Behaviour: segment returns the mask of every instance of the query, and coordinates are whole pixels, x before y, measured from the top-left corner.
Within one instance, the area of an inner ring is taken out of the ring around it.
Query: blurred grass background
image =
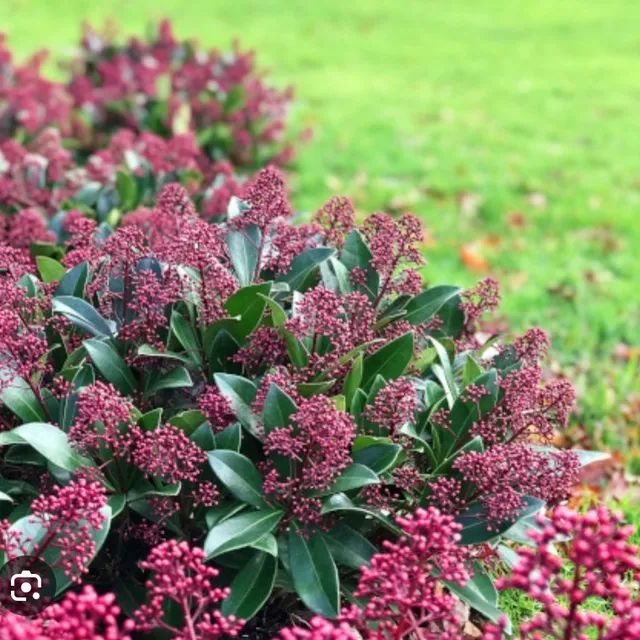
[[[426,280],[470,285],[487,273],[502,280],[504,299],[502,314],[514,332],[535,324],[552,332],[555,367],[564,366],[581,392],[576,433],[588,432],[590,443],[626,452],[632,468],[640,474],[638,370],[638,341],[640,274],[640,155],[638,110],[640,106],[640,4],[621,0],[538,0],[526,4],[500,0],[404,0],[327,0],[317,3],[294,0],[165,0],[161,2],[146,0],[4,0],[0,5],[0,24],[20,57],[44,46],[56,57],[63,56],[78,39],[82,19],[98,25],[113,17],[127,34],[143,33],[148,21],[170,17],[179,37],[198,37],[204,44],[227,47],[234,37],[257,51],[259,64],[270,69],[277,83],[297,86],[296,128],[314,127],[315,139],[301,151],[292,178],[295,205],[302,211],[316,210],[333,192],[350,196],[359,210],[414,211],[425,223]]]

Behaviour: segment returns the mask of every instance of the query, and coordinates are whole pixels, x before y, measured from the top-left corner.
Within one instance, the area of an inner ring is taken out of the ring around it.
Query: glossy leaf
[[[88,263],[85,261],[75,266],[64,275],[60,281],[55,293],[55,297],[70,296],[80,298],[84,297],[84,292],[88,276]]]
[[[28,444],[49,461],[67,471],[72,472],[81,466],[87,465],[88,461],[77,454],[68,442],[67,435],[59,428],[50,424],[38,422],[34,422],[21,425],[11,430],[0,433],[0,446],[14,444]]]
[[[8,408],[25,423],[30,422],[44,422],[46,419],[46,415],[36,396],[24,379],[17,377],[5,389],[2,394],[2,404]]]
[[[252,411],[252,406],[256,396],[257,390],[255,384],[243,377],[231,374],[217,373],[213,376],[220,391],[230,402],[232,408],[242,426],[252,433],[256,433],[257,422],[257,418]]]
[[[405,313],[404,320],[415,326],[425,323],[435,316],[445,303],[458,295],[460,288],[455,286],[445,285],[431,287],[425,290],[415,296],[409,301],[404,309]]]
[[[290,417],[297,412],[297,407],[295,403],[288,394],[283,391],[275,384],[271,383],[270,387],[264,402],[263,416],[264,428],[266,434],[270,433],[273,429],[287,426],[290,422]]]
[[[120,392],[126,395],[132,395],[136,388],[136,381],[131,371],[126,363],[113,347],[106,343],[96,339],[92,339],[84,341],[83,345],[95,366],[108,382],[112,383]]]
[[[99,338],[103,338],[112,337],[114,333],[111,325],[99,314],[97,310],[83,299],[70,296],[58,296],[53,298],[52,303],[52,312],[61,314],[69,320],[72,324],[85,331]]]
[[[258,470],[252,462],[242,454],[229,450],[216,450],[208,453],[209,462],[215,474],[233,496],[240,501],[259,507],[265,506],[262,491],[263,478]]]
[[[362,388],[368,390],[377,376],[380,375],[387,381],[394,380],[401,376],[410,362],[413,355],[414,337],[413,332],[408,332],[385,345],[372,354],[366,357],[363,362],[363,369]]]
[[[339,584],[337,568],[322,534],[318,533],[311,534],[308,538],[303,537],[298,531],[291,530],[288,535],[288,546],[289,562],[294,588],[307,607],[317,614],[332,618],[336,617],[339,611]]]
[[[230,584],[231,594],[222,602],[221,613],[225,616],[234,615],[239,618],[247,620],[252,618],[263,606],[269,598],[273,590],[277,572],[277,561],[272,555],[258,550],[249,560]]]
[[[282,511],[277,509],[266,509],[237,515],[227,519],[214,526],[209,532],[204,542],[204,551],[208,559],[227,552],[249,546],[273,531],[284,515]]]
[[[359,570],[363,566],[368,565],[372,557],[377,551],[376,547],[357,531],[344,524],[339,523],[324,535],[326,542],[333,557],[337,563],[353,569]]]

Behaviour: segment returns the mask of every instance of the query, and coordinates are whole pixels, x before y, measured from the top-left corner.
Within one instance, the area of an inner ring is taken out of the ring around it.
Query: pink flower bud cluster
[[[496,444],[483,452],[472,451],[463,454],[454,461],[453,468],[461,474],[464,480],[472,485],[471,496],[467,494],[461,497],[468,500],[477,497],[487,510],[487,519],[495,521],[508,520],[519,512],[524,506],[524,496],[538,497],[553,506],[568,497],[570,488],[577,483],[580,464],[578,457],[569,450],[561,450],[550,452],[537,450],[523,442],[509,445]]]
[[[498,281],[491,277],[487,277],[479,282],[476,287],[465,291],[461,293],[462,302],[460,306],[465,316],[465,322],[460,336],[457,341],[458,348],[462,350],[467,349],[475,349],[480,346],[475,336],[480,318],[486,313],[494,312],[500,304],[500,291]]]
[[[114,593],[98,594],[92,586],[86,585],[80,593],[72,592],[67,593],[62,601],[51,605],[34,618],[30,619],[7,612],[0,612],[0,640],[131,640],[129,633],[135,628],[133,621],[127,620],[121,625],[118,621],[122,610],[115,604],[115,597]]]
[[[342,623],[336,624],[318,616],[316,616],[309,621],[309,628],[293,627],[295,628],[283,629],[280,633],[280,640],[362,640],[363,637],[352,629],[347,623]]]
[[[292,425],[276,428],[268,434],[264,443],[264,450],[268,457],[264,465],[265,477],[263,488],[267,499],[288,508],[291,516],[302,522],[313,524],[321,521],[320,510],[323,502],[309,494],[328,490],[351,462],[350,452],[356,428],[350,415],[337,409],[330,398],[318,394],[308,399],[300,399],[298,410],[291,418]],[[282,473],[282,466],[277,463],[276,458],[285,459],[290,462],[291,473]]]
[[[80,476],[65,486],[56,486],[51,493],[41,495],[32,502],[30,522],[39,525],[45,533],[36,540],[23,537],[10,528],[10,523],[6,521],[0,525],[0,551],[4,551],[9,559],[27,553],[27,545],[32,545],[28,550],[28,555],[41,556],[48,549],[56,549],[57,560],[51,567],[60,569],[74,582],[80,582],[82,574],[87,573],[87,566],[95,554],[96,548],[93,534],[105,525],[105,517],[102,510],[107,500],[105,490],[99,483]]]
[[[294,317],[287,321],[285,327],[304,343],[310,355],[308,371],[309,377],[326,370],[336,368],[341,357],[357,346],[370,341],[375,337],[372,327],[375,321],[375,313],[368,299],[364,294],[356,292],[343,296],[318,284],[315,288],[308,290],[294,308]],[[332,373],[332,377],[339,377],[348,371],[348,366]]]
[[[388,382],[377,394],[373,403],[367,406],[364,413],[367,420],[376,424],[382,431],[381,435],[387,435],[396,440],[401,440],[400,428],[407,422],[411,422],[417,409],[417,395],[413,385],[409,379],[401,378],[395,381]]]
[[[514,567],[512,576],[501,579],[497,585],[500,589],[516,589],[525,593],[542,608],[532,619],[521,624],[518,636],[523,640],[545,638],[562,640],[596,637],[602,640],[629,640],[640,637],[640,603],[631,581],[640,579],[640,559],[638,547],[628,542],[634,531],[633,527],[622,524],[622,515],[610,512],[604,505],[582,514],[565,507],[558,507],[551,516],[550,522],[540,519],[541,530],[530,530],[529,535],[535,546],[518,548],[519,559]],[[487,625],[483,640],[500,640],[503,636],[503,626]],[[612,609],[610,615],[589,608],[589,601],[596,598],[606,600]],[[570,538],[560,556],[554,548],[558,539]]]
[[[207,385],[198,399],[198,406],[210,424],[213,431],[218,432],[229,426],[235,422],[236,418],[235,414],[232,409],[230,402],[218,389],[215,385]]]
[[[253,52],[242,52],[236,43],[230,52],[204,51],[194,42],[179,42],[173,34],[171,24],[165,21],[158,25],[157,34],[147,41],[132,37],[123,46],[115,41],[113,32],[100,33],[87,26],[79,56],[68,65],[71,75],[68,90],[76,107],[91,121],[96,132],[96,140],[86,140],[86,145],[95,145],[114,128],[126,127],[138,131],[150,129],[156,133],[191,131],[210,134],[203,137],[202,144],[211,156],[223,153],[237,164],[249,165],[289,162],[293,154],[291,146],[282,143],[288,109],[293,97],[291,89],[281,91],[266,85],[261,74],[256,70]],[[229,130],[228,143],[215,134],[222,128]]]
[[[129,632],[133,630],[135,625],[132,620],[126,620],[121,626],[118,621],[121,611],[115,603],[115,596],[112,592],[100,595],[92,587],[87,585],[79,593],[71,592],[67,594],[62,602],[53,604],[40,614],[38,621],[41,625],[41,629],[51,640],[96,640],[100,638],[106,640],[130,640]]]
[[[414,515],[395,519],[406,533],[397,542],[383,541],[384,551],[373,556],[369,566],[362,566],[360,579],[354,596],[359,602],[343,609],[336,623],[317,617],[311,620],[311,629],[294,628],[281,631],[279,640],[461,640],[460,625],[455,609],[457,598],[444,591],[441,580],[464,585],[471,577],[466,565],[466,555],[457,544],[460,538],[460,527],[450,516],[442,515],[436,508],[418,509]]]
[[[355,212],[352,204],[347,197],[333,196],[316,214],[314,219],[316,223],[322,227],[326,241],[330,245],[339,248],[343,246],[346,237],[355,227]]]
[[[48,80],[42,74],[42,67],[47,57],[47,52],[43,50],[38,52],[22,65],[15,64],[12,54],[6,45],[5,35],[0,33],[0,124],[0,138],[14,138],[19,131],[25,131],[32,136],[45,127],[54,124],[68,127],[70,117],[71,101],[61,85]]]
[[[107,449],[113,457],[126,459],[130,458],[132,448],[137,436],[137,428],[133,428],[132,423],[135,408],[131,401],[121,395],[112,384],[98,381],[94,384],[89,385],[80,392],[77,404],[77,411],[73,425],[69,428],[68,435],[69,440],[82,451],[91,454],[102,453],[102,449]]]
[[[229,637],[236,637],[245,622],[232,616],[225,617],[214,606],[226,598],[230,592],[228,588],[214,587],[212,582],[220,574],[216,568],[204,564],[205,554],[201,549],[189,546],[187,542],[179,542],[171,540],[161,544],[152,550],[148,558],[140,563],[141,569],[153,573],[146,583],[147,593],[147,603],[136,610],[133,616],[138,630],[147,633],[157,629],[168,631],[175,640],[216,640]],[[182,613],[184,623],[182,628],[177,628],[165,619],[166,609],[170,602]]]
[[[139,432],[132,455],[133,463],[149,476],[157,476],[169,483],[176,483],[180,481],[197,482],[206,458],[206,453],[187,437],[185,433],[177,427],[167,424],[147,432]]]
[[[45,330],[44,310],[47,304],[48,296],[30,297],[19,281],[23,276],[31,271],[30,260],[19,250],[0,244],[0,251],[3,255],[0,259],[0,358],[2,362],[2,368],[0,372],[0,393],[14,384],[16,377],[22,378],[31,389],[39,403],[43,404],[38,385],[35,380],[50,372],[51,368],[47,357],[48,347]]]
[[[370,247],[373,257],[370,264],[378,273],[380,277],[380,290],[376,300],[376,306],[384,297],[396,294],[416,294],[421,290],[422,282],[418,272],[408,265],[420,265],[424,262],[420,250],[420,244],[422,240],[422,233],[420,220],[416,216],[406,213],[396,220],[383,213],[373,213],[362,225],[361,230]]]

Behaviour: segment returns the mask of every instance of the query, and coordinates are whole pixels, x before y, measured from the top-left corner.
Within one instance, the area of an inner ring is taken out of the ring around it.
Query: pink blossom
[[[146,581],[147,595],[147,602],[134,612],[134,619],[138,630],[147,633],[156,629],[167,630],[175,640],[216,640],[226,637],[236,637],[244,622],[232,616],[225,617],[213,606],[226,598],[230,593],[228,588],[214,587],[211,582],[219,575],[218,569],[204,564],[205,554],[201,549],[189,546],[187,542],[179,542],[171,540],[161,544],[152,550],[148,558],[139,564],[143,570],[152,572],[152,576]],[[176,628],[165,620],[165,606],[172,602],[182,614],[184,619],[184,628]]]

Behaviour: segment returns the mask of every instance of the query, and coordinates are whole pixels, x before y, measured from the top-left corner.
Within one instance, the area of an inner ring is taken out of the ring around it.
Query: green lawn
[[[640,40],[637,27],[640,5],[621,0],[583,0],[519,2],[440,0],[328,0],[312,2],[288,0],[176,1],[7,0],[0,5],[0,23],[21,55],[45,45],[59,56],[77,39],[79,21],[114,17],[130,32],[142,32],[149,19],[172,17],[180,36],[199,36],[203,42],[225,46],[237,35],[246,46],[256,47],[261,62],[272,69],[278,82],[296,84],[299,102],[295,126],[313,125],[316,139],[302,151],[292,180],[295,202],[301,210],[314,210],[336,191],[351,196],[362,211],[410,209],[421,216],[433,235],[425,275],[429,281],[471,284],[486,271],[502,279],[504,295],[503,312],[514,330],[538,323],[552,332],[556,357],[574,368],[582,396],[580,417],[594,433],[607,432],[606,442],[622,446],[625,429],[618,412],[621,399],[639,382],[637,364],[611,365],[611,352],[616,342],[634,343],[639,318],[640,260],[640,156],[638,152],[640,92]],[[487,260],[489,268],[471,272],[460,259],[460,247]]]

